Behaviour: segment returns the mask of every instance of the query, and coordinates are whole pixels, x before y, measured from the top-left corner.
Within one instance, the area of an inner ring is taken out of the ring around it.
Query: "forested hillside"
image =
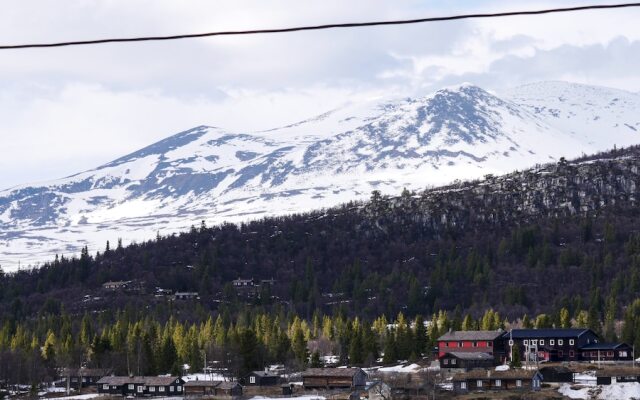
[[[289,358],[304,363],[307,342],[318,339],[319,353],[337,353],[357,364],[366,363],[387,345],[391,353],[405,358],[427,352],[430,341],[448,327],[497,329],[510,323],[544,326],[589,326],[610,339],[622,334],[623,339],[634,343],[640,303],[632,305],[640,289],[640,217],[637,208],[640,148],[636,147],[558,163],[475,182],[459,182],[451,186],[385,198],[374,191],[370,201],[304,214],[265,219],[240,225],[198,226],[187,232],[125,247],[108,243],[98,251],[85,249],[79,259],[60,256],[39,268],[0,276],[0,349],[17,349],[46,358],[47,352],[63,354],[65,362],[82,359],[124,370],[129,353],[145,351],[168,359],[145,365],[149,372],[163,372],[191,358],[195,361],[210,344],[212,353],[232,345],[238,350],[246,339],[261,356],[237,356],[235,368],[254,368],[262,361],[281,361]],[[427,335],[406,322],[420,315],[434,321]],[[165,294],[169,291],[198,291],[199,299],[179,300]],[[251,277],[257,285],[249,290],[232,286],[232,280]],[[127,289],[113,290],[102,288],[107,281],[132,281]],[[388,339],[384,327],[389,320],[406,327]],[[3,352],[0,361],[18,355]],[[615,322],[625,319],[624,330]],[[192,337],[186,344],[179,338]]]

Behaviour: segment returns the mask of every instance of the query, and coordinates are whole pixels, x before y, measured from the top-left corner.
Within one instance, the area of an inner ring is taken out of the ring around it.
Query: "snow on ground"
[[[186,381],[224,381],[225,379],[224,375],[216,374],[215,374],[193,373],[195,374],[188,374],[181,377]]]
[[[417,372],[421,367],[417,364],[414,363],[409,365],[403,366],[405,365],[400,365],[389,367],[383,367],[378,369],[378,371],[383,372],[391,372],[412,373]]]
[[[286,399],[293,400],[325,400],[326,398],[327,397],[319,396],[300,396],[296,397],[289,397]],[[250,399],[251,400],[267,400],[276,399],[280,400],[282,398],[273,398],[260,396],[256,396]]]
[[[510,369],[509,365],[500,365],[495,368],[496,371],[508,371]]]
[[[586,371],[588,372],[574,374],[574,382],[579,384],[590,385],[595,385],[597,380],[594,371]]]
[[[96,393],[92,393],[90,394],[86,394],[73,396],[61,397],[57,397],[54,399],[59,400],[82,400],[95,398],[100,396],[101,395]]]
[[[636,382],[631,383],[617,383],[609,385],[586,386],[580,385],[573,385],[566,383],[560,386],[559,393],[572,399],[640,399],[640,383]]]

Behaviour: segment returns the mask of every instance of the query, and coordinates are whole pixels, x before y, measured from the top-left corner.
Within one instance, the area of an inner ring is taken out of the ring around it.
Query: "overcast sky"
[[[152,43],[112,44],[66,48],[0,51],[0,190],[14,185],[58,178],[96,167],[172,134],[203,124],[239,131],[265,129],[305,119],[349,101],[382,96],[420,96],[447,85],[470,82],[492,90],[543,80],[564,80],[640,91],[640,8],[534,17],[522,17],[241,37],[223,37]],[[0,44],[87,39],[120,36],[157,35],[401,18],[591,4],[593,0],[514,1],[452,0],[428,1],[406,0],[253,0],[4,0],[0,21]]]

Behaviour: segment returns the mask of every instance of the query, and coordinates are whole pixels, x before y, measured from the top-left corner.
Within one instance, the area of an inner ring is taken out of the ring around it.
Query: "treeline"
[[[194,323],[182,322],[173,317],[163,322],[145,309],[102,313],[96,318],[86,314],[80,319],[64,313],[14,325],[4,324],[0,330],[0,380],[8,383],[37,384],[53,380],[61,367],[76,368],[82,365],[110,369],[117,374],[153,375],[168,373],[177,374],[202,371],[206,360],[232,378],[242,378],[249,372],[274,363],[284,364],[291,371],[299,371],[305,368],[323,366],[324,356],[336,356],[340,365],[370,366],[377,363],[392,364],[402,360],[415,361],[432,356],[437,339],[449,330],[507,330],[515,327],[534,328],[549,328],[590,327],[589,311],[582,310],[573,318],[565,307],[552,314],[541,314],[531,318],[526,315],[512,321],[491,309],[475,320],[469,313],[463,317],[443,311],[435,312],[427,322],[421,315],[409,319],[402,312],[389,321],[384,315],[371,320],[363,320],[357,317],[323,315],[316,311],[310,320],[282,311],[277,314],[256,313],[247,308],[235,318],[219,314]],[[627,307],[619,339],[640,346],[640,298]],[[606,340],[618,340],[614,331]]]

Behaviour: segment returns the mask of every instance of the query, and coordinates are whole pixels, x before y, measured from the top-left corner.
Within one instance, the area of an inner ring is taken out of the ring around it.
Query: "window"
[[[558,339],[558,345],[562,346],[563,344],[563,340],[562,339]]]
[[[169,387],[170,391],[169,389],[170,392],[174,392],[175,388],[174,386],[171,386]]]
[[[574,345],[574,339],[570,339],[569,341],[569,345]]]
[[[569,357],[573,357],[575,356],[575,352],[572,350],[570,350],[569,353]]]
[[[619,351],[619,357],[627,357],[627,351]]]
[[[87,381],[86,377],[83,377],[82,380],[83,383],[86,383]]]
[[[117,389],[117,387],[115,386],[111,386],[112,391],[113,390]]]
[[[496,379],[495,382],[495,386],[497,387],[501,387],[501,381],[500,379]]]
[[[478,345],[476,341],[474,341],[472,346],[474,347],[478,347],[476,346]]]
[[[182,391],[182,386],[177,386],[177,391],[180,392]]]
[[[523,343],[525,346],[529,344],[529,341],[528,340],[524,340]]]
[[[129,384],[128,387],[129,390],[134,390],[134,384]]]
[[[444,346],[447,347],[449,347],[449,343],[448,342],[444,342]]]
[[[458,347],[462,348],[463,346],[463,342],[461,341],[459,342],[458,343]]]
[[[250,382],[251,384],[255,384],[256,382],[256,378],[255,376],[251,376],[250,378]]]
[[[137,392],[139,393],[143,393],[144,389],[144,386],[138,386],[137,388]]]
[[[165,388],[164,386],[160,386],[159,388],[159,392],[165,392]]]
[[[487,342],[486,343],[487,347],[493,347],[493,342],[489,341]]]
[[[614,352],[612,351],[608,351],[607,353],[607,357],[612,357],[614,356]]]
[[[456,365],[457,361],[456,359],[452,359],[451,362],[452,365]]]
[[[543,346],[544,344],[544,339],[540,339],[540,345]]]
[[[516,387],[522,387],[522,380],[518,379],[517,381],[516,379]]]
[[[107,384],[103,384],[103,390],[109,390],[109,385]]]
[[[467,389],[467,383],[464,381],[463,380],[460,384],[460,388],[463,389]]]
[[[444,365],[448,365],[449,364],[449,360],[448,359],[444,359],[443,363]]]
[[[481,380],[477,380],[477,382],[476,383],[478,388],[481,388],[483,385],[483,381]]]
[[[155,386],[150,386],[149,388],[149,392],[154,392],[156,391],[155,388],[156,390]]]
[[[551,346],[555,345],[555,340],[554,339],[550,339],[550,345],[553,345]]]
[[[558,356],[561,357],[563,357],[564,354],[562,350],[559,350],[558,352]]]
[[[537,339],[533,339],[531,342],[531,344],[535,346],[536,345],[538,344],[538,340]]]
[[[509,340],[509,346],[513,346],[514,342],[513,340]]]

